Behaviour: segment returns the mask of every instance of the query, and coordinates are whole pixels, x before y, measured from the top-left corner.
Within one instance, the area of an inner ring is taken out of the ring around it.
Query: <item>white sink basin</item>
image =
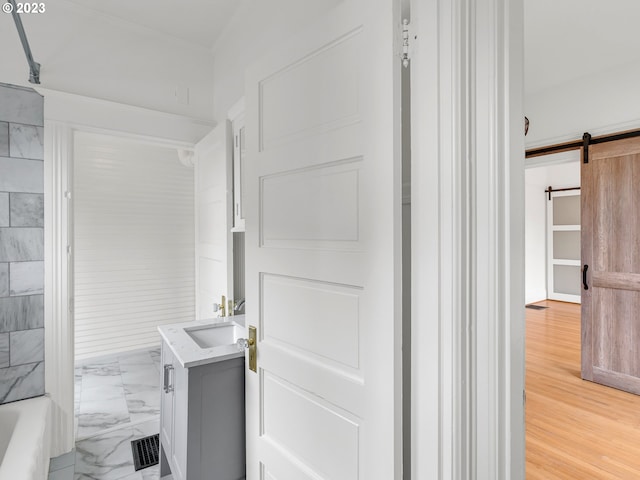
[[[217,324],[203,325],[186,328],[184,330],[193,341],[201,348],[206,349],[235,344],[239,338],[242,338],[244,331],[243,327],[231,322],[226,322]]]

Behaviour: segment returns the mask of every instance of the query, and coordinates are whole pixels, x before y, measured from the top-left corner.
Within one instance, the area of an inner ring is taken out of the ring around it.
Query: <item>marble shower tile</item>
[[[9,333],[0,334],[0,368],[10,367]]]
[[[0,262],[35,261],[44,259],[44,239],[43,228],[0,228]]]
[[[44,328],[40,329],[26,330],[10,333],[10,360],[11,366],[15,366],[44,361]]]
[[[9,124],[6,122],[0,122],[0,156],[9,156]]]
[[[0,227],[6,227],[10,226],[9,203],[9,194],[5,192],[0,192]]]
[[[0,104],[2,107],[0,110],[0,120],[7,122],[12,122],[33,125],[44,126],[44,104],[43,97],[32,89],[22,87],[10,86],[6,85],[0,85]]]
[[[0,298],[9,296],[9,263],[0,263]]]
[[[43,193],[44,187],[44,162],[37,160],[30,160],[0,157],[0,191],[9,192]]]
[[[44,128],[38,126],[10,123],[9,128],[9,147],[10,149],[9,156],[13,158],[20,158],[36,160],[43,160]]]
[[[10,264],[10,295],[12,296],[40,294],[44,293],[44,262],[19,262]]]
[[[0,333],[21,330],[40,328],[44,327],[44,300],[43,295],[0,298]]]
[[[13,401],[39,396],[44,394],[44,362],[38,363],[0,369],[0,404]]]
[[[42,227],[44,224],[44,196],[41,194],[19,193],[10,193],[10,219],[12,227]]]

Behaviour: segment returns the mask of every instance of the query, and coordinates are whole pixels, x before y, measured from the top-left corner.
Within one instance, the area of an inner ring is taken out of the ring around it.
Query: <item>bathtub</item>
[[[0,405],[0,480],[46,480],[48,475],[50,447],[50,399],[44,396],[31,399]]]

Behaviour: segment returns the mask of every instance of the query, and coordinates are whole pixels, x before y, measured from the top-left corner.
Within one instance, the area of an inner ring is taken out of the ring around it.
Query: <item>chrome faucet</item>
[[[245,303],[245,299],[241,299],[235,304],[234,309],[233,307],[234,312],[238,312],[243,309],[244,309]]]

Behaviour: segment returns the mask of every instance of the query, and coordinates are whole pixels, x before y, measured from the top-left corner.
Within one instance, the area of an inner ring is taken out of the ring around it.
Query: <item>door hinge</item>
[[[402,23],[402,63],[403,67],[408,68],[410,61],[410,24],[408,19],[404,19]]]
[[[72,313],[74,312],[74,297],[70,297],[68,306],[69,308],[69,312]]]
[[[72,196],[72,195],[70,191],[65,191],[64,194],[64,198],[68,200],[70,200]]]

